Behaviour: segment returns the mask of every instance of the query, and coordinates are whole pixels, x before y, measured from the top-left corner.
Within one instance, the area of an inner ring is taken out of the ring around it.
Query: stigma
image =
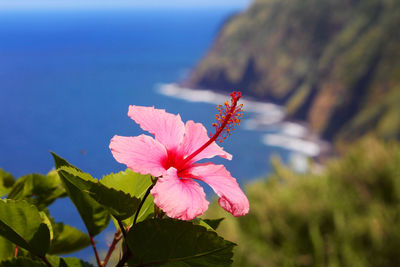
[[[217,106],[218,113],[216,117],[217,122],[212,124],[216,131],[210,138],[221,143],[229,136],[231,135],[231,131],[233,131],[235,126],[240,125],[240,122],[243,115],[243,104],[238,105],[238,101],[241,97],[241,92],[234,91],[230,94],[231,98],[230,104],[228,100],[222,105]]]
[[[241,92],[234,91],[230,94],[231,98],[230,101],[231,102],[227,101],[222,105],[217,106],[218,113],[216,117],[217,122],[212,124],[215,129],[215,133],[211,135],[209,140],[199,148],[183,160],[182,167],[207,147],[215,141],[222,143],[227,137],[231,135],[231,131],[233,131],[235,126],[240,124],[241,119],[243,115],[243,104],[238,104],[238,102],[241,97]]]

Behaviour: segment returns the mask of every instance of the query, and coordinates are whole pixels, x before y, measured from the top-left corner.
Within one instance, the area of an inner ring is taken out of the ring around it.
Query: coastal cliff
[[[192,88],[202,88],[220,90],[241,90],[248,96],[284,105],[291,119],[307,121],[313,131],[328,140],[338,143],[346,143],[371,132],[384,139],[400,139],[400,1],[396,0],[256,0],[247,10],[229,19],[222,28],[209,52],[184,83]]]

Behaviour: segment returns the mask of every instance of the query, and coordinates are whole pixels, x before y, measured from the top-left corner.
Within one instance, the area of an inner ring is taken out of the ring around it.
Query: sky
[[[208,7],[212,8],[219,7],[232,7],[243,8],[247,7],[251,0],[0,0],[0,9],[66,9],[73,8],[71,9],[86,8],[197,8]]]

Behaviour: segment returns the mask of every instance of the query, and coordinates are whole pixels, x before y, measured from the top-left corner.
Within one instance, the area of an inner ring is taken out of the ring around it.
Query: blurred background
[[[0,168],[18,177],[34,172],[46,174],[54,167],[49,151],[55,152],[83,170],[97,177],[125,169],[113,159],[108,147],[112,135],[134,136],[141,134],[141,130],[127,115],[129,105],[154,106],[182,116],[183,120],[202,122],[210,131],[216,111],[215,106],[224,102],[230,91],[239,90],[243,92],[245,114],[243,123],[222,145],[234,156],[232,161],[214,160],[225,165],[247,192],[251,206],[250,215],[235,219],[212,204],[206,217],[227,217],[218,230],[225,238],[237,243],[235,266],[399,266],[400,228],[400,69],[400,0],[321,0],[147,1],[56,1],[0,0]],[[49,209],[54,218],[84,230],[78,214],[67,200],[58,200]],[[74,255],[91,261],[91,250],[87,249]],[[103,245],[107,234],[96,238]],[[212,200],[211,189],[206,192]]]

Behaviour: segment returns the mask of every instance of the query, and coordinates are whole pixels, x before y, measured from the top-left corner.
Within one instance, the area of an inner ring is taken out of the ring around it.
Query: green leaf
[[[12,258],[7,260],[1,261],[0,262],[0,266],[3,267],[47,267],[47,266],[44,262],[36,260],[26,257],[15,257],[17,258]]]
[[[115,189],[120,190],[133,196],[139,199],[143,198],[147,190],[152,184],[151,175],[143,175],[136,173],[129,169],[125,170],[115,174],[110,174],[102,178],[101,183],[107,186]],[[137,221],[138,222],[142,221],[152,214],[154,210],[154,205],[153,196],[149,195],[143,205],[139,213]],[[132,216],[122,222],[126,225],[132,225],[134,217],[134,214]]]
[[[62,223],[55,223],[54,228],[55,236],[48,253],[53,254],[65,254],[80,250],[90,245],[90,238],[88,235],[73,227]]]
[[[39,259],[34,259],[30,257],[24,256],[23,257],[19,256],[20,257],[15,257],[3,260],[0,260],[0,266],[3,267],[48,267],[48,265],[43,261]],[[93,265],[77,258],[67,257],[69,258],[62,258],[57,256],[51,255],[47,255],[46,257],[49,263],[54,267],[93,267]]]
[[[93,267],[93,265],[87,262],[81,260],[77,258],[67,257],[69,258],[61,258],[61,262],[64,262],[65,266],[72,267]]]
[[[58,175],[55,171],[51,171],[47,176],[39,174],[30,174],[22,177],[18,179],[14,185],[9,193],[8,198],[13,199],[19,200],[24,199],[33,204],[37,205],[41,209],[51,204],[55,200],[60,197],[64,197],[66,194],[65,190],[62,185],[60,179]]]
[[[137,266],[154,264],[154,266],[230,266],[232,262],[231,258],[233,255],[232,250],[235,244],[225,240],[213,231],[208,231],[204,226],[196,225],[191,222],[168,219],[154,219],[150,220],[146,220],[135,225],[129,232],[127,238],[127,243],[130,249],[134,253],[129,263],[133,266]]]
[[[69,258],[64,258],[58,257],[54,255],[48,255],[47,257],[48,261],[52,264],[53,267],[94,267],[91,264],[81,260],[77,258],[67,257]]]
[[[94,236],[98,234],[108,226],[110,220],[110,216],[107,210],[90,196],[88,193],[81,190],[67,178],[74,180],[74,177],[70,177],[73,175],[61,170],[58,172],[68,195],[76,207],[80,215],[83,220],[85,225],[88,230],[90,236]],[[60,157],[53,153],[52,153],[55,163],[57,169],[64,167],[70,167],[75,169],[80,172],[80,170],[76,168],[71,165],[66,161]],[[92,177],[87,173],[88,179]]]
[[[207,224],[203,219],[197,218],[194,219],[190,221],[197,225],[198,225],[205,227],[207,230],[214,231],[216,230],[208,224]]]
[[[11,189],[11,188],[15,182],[14,177],[9,173],[0,168],[0,197],[2,197],[7,194],[8,194]]]
[[[59,168],[59,171],[63,172],[66,179],[77,187],[83,191],[85,191],[94,199],[99,203],[108,209],[113,216],[120,220],[123,220],[133,215],[137,209],[140,203],[139,199],[119,190],[119,191],[111,187],[106,186],[96,179],[71,167],[64,167]]]
[[[14,254],[15,249],[15,245],[8,240],[0,236],[0,261],[4,259],[6,259],[13,256]]]
[[[125,170],[115,174],[114,173],[107,175],[102,178],[101,182],[105,185],[124,192],[129,194],[138,198],[142,198],[144,195],[147,189],[151,186],[152,182],[150,175],[144,175],[136,173],[129,169]]]
[[[48,205],[58,198],[66,197],[67,195],[66,191],[59,176],[57,171],[56,170],[52,170],[45,176],[51,181],[52,181],[53,186],[55,186],[52,191],[51,194],[48,195],[47,199],[50,203],[46,205]]]
[[[200,219],[208,225],[213,229],[216,230],[220,224],[224,219],[225,218],[221,218],[217,219]]]
[[[38,210],[35,206],[31,205],[25,201],[4,200],[0,200],[0,235],[8,239],[8,240],[38,256],[44,256],[48,249],[50,244],[50,233],[49,229],[43,220]]]

